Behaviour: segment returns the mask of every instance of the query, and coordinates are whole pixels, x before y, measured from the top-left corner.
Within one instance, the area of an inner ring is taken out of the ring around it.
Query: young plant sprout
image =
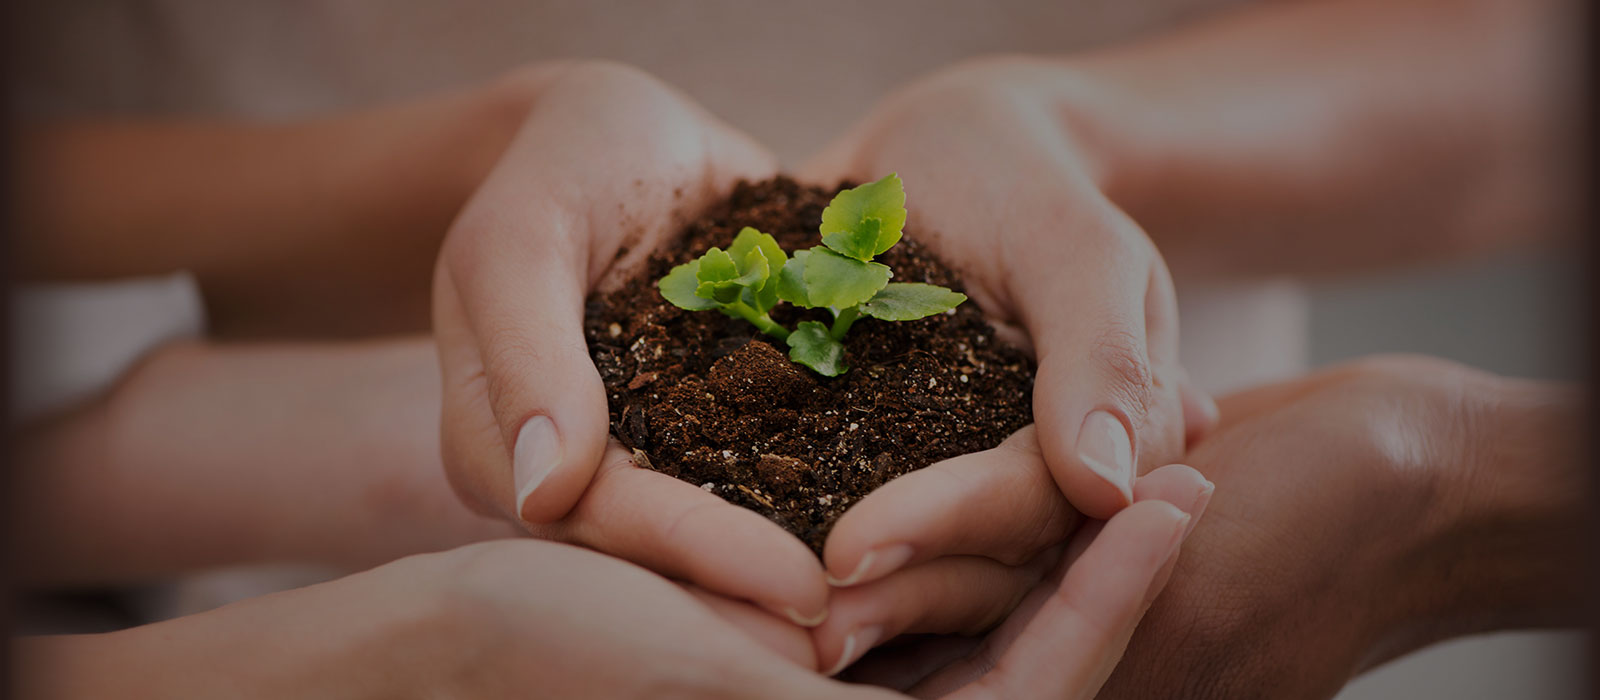
[[[659,283],[660,292],[672,305],[695,311],[716,309],[729,316],[749,321],[764,333],[787,342],[790,359],[826,376],[838,376],[847,370],[842,340],[854,322],[864,315],[887,321],[912,320],[951,310],[968,297],[941,286],[919,283],[891,283],[892,272],[888,266],[872,261],[899,242],[907,216],[903,184],[895,173],[878,181],[840,192],[823,211],[820,229],[822,244],[788,257],[772,236],[746,226],[727,250],[714,247],[696,260],[674,267]],[[806,320],[791,331],[773,320],[769,313],[781,300],[802,308],[827,308],[833,316],[832,325]]]

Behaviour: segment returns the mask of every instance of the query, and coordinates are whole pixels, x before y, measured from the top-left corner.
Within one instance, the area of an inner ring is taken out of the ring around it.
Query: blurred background
[[[247,3],[165,0],[83,0],[25,4],[14,99],[27,116],[206,115],[288,120],[482,81],[522,63],[561,57],[609,58],[637,65],[678,86],[711,110],[775,149],[786,164],[794,165],[858,117],[891,87],[954,61],[991,53],[1062,54],[1135,39],[1249,4],[1230,0],[927,1],[813,2],[792,6],[712,0],[665,3],[521,2],[363,2]],[[1228,289],[1181,289],[1186,351],[1201,382],[1220,390],[1289,375],[1301,369],[1374,352],[1418,352],[1446,357],[1507,375],[1567,380],[1581,378],[1587,358],[1579,299],[1588,296],[1575,255],[1527,254],[1494,261],[1368,276],[1306,286],[1282,281]],[[203,332],[203,311],[192,286],[180,277],[108,287],[74,286],[26,290],[17,316],[32,344],[20,349],[19,404],[41,410],[100,388],[143,351],[165,339]],[[1415,698],[1564,700],[1584,696],[1584,638],[1578,633],[1518,633],[1464,640],[1427,650],[1358,679],[1340,699]],[[1208,360],[1247,343],[1260,355],[1247,372],[1205,370]]]

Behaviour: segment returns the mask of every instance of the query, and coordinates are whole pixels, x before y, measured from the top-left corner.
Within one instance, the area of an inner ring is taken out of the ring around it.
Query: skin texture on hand
[[[1571,556],[1583,533],[1582,475],[1574,466],[1570,439],[1576,405],[1570,392],[1538,384],[1501,379],[1443,361],[1408,357],[1368,359],[1223,399],[1223,424],[1188,455],[1191,462],[1219,486],[1206,522],[1196,529],[1166,591],[1152,608],[1101,697],[1278,698],[1332,697],[1353,675],[1395,656],[1457,634],[1552,622],[1579,606],[1583,593]]]

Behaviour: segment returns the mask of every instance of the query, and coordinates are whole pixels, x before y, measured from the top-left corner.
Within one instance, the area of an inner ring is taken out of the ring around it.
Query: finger
[[[1139,478],[1134,485],[1135,501],[1159,500],[1173,505],[1191,516],[1189,527],[1193,528],[1207,507],[1215,490],[1214,484],[1193,468],[1186,465],[1174,464],[1159,468]]]
[[[1035,387],[1035,416],[1041,449],[1058,486],[1076,508],[1091,517],[1105,519],[1132,501],[1131,490],[1140,450],[1153,445],[1155,454],[1177,449],[1182,435],[1175,388],[1159,386],[1149,347],[1146,318],[1153,252],[1133,241],[1131,235],[1106,229],[1133,226],[1107,203],[1108,214],[1078,221],[1088,231],[1050,237],[1045,248],[1024,256],[1015,282],[1028,288],[1009,290],[1012,297],[1021,300],[1022,320],[1036,340],[1039,364]],[[1055,269],[1062,261],[1088,256],[1100,263],[1067,275]],[[1077,300],[1081,312],[1062,314],[1062,300]],[[1160,445],[1172,429],[1171,448]],[[1173,393],[1170,409],[1163,394]]]
[[[473,472],[481,493],[503,512],[528,523],[549,522],[564,516],[588,485],[603,453],[609,429],[604,387],[590,359],[582,332],[583,294],[586,288],[576,231],[563,230],[546,237],[542,256],[515,264],[481,264],[457,257],[441,265],[455,313],[439,315],[438,321],[454,324],[448,337],[440,339],[441,362],[447,378],[445,402],[457,404],[446,421],[447,463]],[[495,431],[487,431],[483,417],[470,414],[488,409]],[[467,296],[471,295],[479,307],[469,314]],[[465,277],[472,280],[467,291],[459,284]]]
[[[1038,583],[1054,564],[1059,552],[1047,552],[1023,566],[1008,566],[983,557],[956,556],[944,557],[914,566],[872,583],[833,592],[828,620],[813,631],[817,656],[830,676],[839,673],[875,646],[903,634],[941,633],[975,635],[998,625],[1032,587]]]
[[[517,522],[514,488],[499,426],[489,405],[487,384],[474,333],[466,322],[465,312],[447,266],[439,265],[436,270],[434,288],[434,327],[441,373],[441,454],[451,486],[466,504],[478,513]]]
[[[1219,412],[1231,424],[1247,420],[1251,417],[1270,410],[1279,409],[1325,387],[1324,374],[1315,373],[1307,376],[1288,381],[1252,387],[1223,397],[1218,402]]]
[[[815,700],[819,698],[851,700],[904,700],[904,696],[888,690],[871,686],[847,684],[774,658],[772,663],[753,664],[747,667],[723,669],[724,689],[708,697],[747,698],[770,698],[776,700]]]
[[[817,669],[817,660],[811,638],[805,630],[750,603],[721,596],[694,585],[684,585],[685,589],[720,616],[741,630],[756,642],[796,665],[809,669]]]
[[[1191,516],[1163,501],[1150,500],[1130,506],[1106,523],[1104,529],[1048,596],[1001,658],[982,676],[949,696],[956,698],[1003,697],[1092,697],[1125,647],[1128,638],[1146,606],[1146,598],[1162,570],[1176,554]],[[968,676],[985,655],[981,652],[927,679],[915,689],[919,695],[935,687],[950,687],[950,680]]]
[[[1191,515],[1191,529],[1209,503],[1214,491],[1214,485],[1196,470],[1186,465],[1174,464],[1159,468],[1137,479],[1134,487],[1135,503],[1154,500],[1167,502]],[[1051,575],[1053,581],[1059,581],[1094,541],[1105,525],[1105,521],[1089,520],[1075,532],[1066,544],[1064,552]],[[998,649],[1002,651],[1019,630],[1002,628],[1003,634],[996,635]],[[1025,600],[1015,613],[1024,617],[1031,614],[1037,608],[1029,608],[1030,602]]]
[[[802,163],[794,172],[794,178],[800,182],[825,188],[830,188],[838,184],[841,180],[866,177],[857,166],[857,153],[861,152],[859,147],[866,124],[858,122],[850,127],[849,131],[831,141],[821,150]]]
[[[997,658],[1008,650],[1027,624],[1050,598],[1051,593],[1088,549],[1093,545],[1106,525],[1105,521],[1089,521],[1074,534],[1058,564],[1048,579],[1049,583],[1037,587],[1021,602],[1002,626],[983,640],[982,652],[954,665],[935,683],[929,684],[931,689],[945,691],[967,684],[989,671]],[[1214,490],[1212,484],[1193,468],[1183,465],[1167,465],[1139,478],[1134,487],[1136,502],[1159,501],[1171,504],[1191,515],[1185,538],[1203,514]],[[1171,560],[1156,576],[1159,585],[1164,585],[1173,566]],[[1156,593],[1153,589],[1146,597],[1147,606]]]
[[[1173,288],[1173,278],[1160,254],[1150,255],[1150,276],[1144,296],[1144,327],[1149,344],[1150,362],[1150,404],[1143,423],[1135,430],[1141,438],[1138,462],[1134,463],[1134,470],[1161,465],[1183,455],[1190,437],[1203,436],[1217,420],[1207,418],[1205,401],[1211,400],[1192,383],[1178,356],[1178,297]]]
[[[907,690],[924,678],[972,652],[982,642],[980,638],[951,635],[913,635],[899,637],[873,650],[839,674],[839,678],[848,682],[869,684],[901,691]]]
[[[837,586],[851,586],[877,580],[905,566],[949,555],[985,556],[1007,564],[1023,564],[1044,548],[1064,541],[1081,520],[1058,490],[1040,454],[1033,425],[1019,430],[994,449],[953,458],[901,476],[868,495],[841,517],[828,537],[824,551],[831,582]]]
[[[634,69],[601,63],[578,63],[550,81],[528,121],[452,227],[441,264],[447,267],[472,334],[504,455],[495,457],[487,446],[471,449],[475,456],[495,461],[474,467],[510,484],[512,510],[526,522],[552,522],[568,512],[589,482],[604,450],[608,426],[604,386],[588,355],[582,330],[585,295],[614,263],[614,250],[627,245],[635,256],[642,255],[733,185],[734,178],[771,170],[770,156],[652,77]],[[607,154],[598,167],[595,153]]]
[[[638,564],[669,577],[688,581],[722,595],[749,600],[802,626],[816,626],[826,617],[829,592],[819,561],[801,541],[767,519],[676,478],[634,466],[627,451],[613,442],[593,484],[566,521],[553,527],[535,528],[535,534],[578,543]]]
[[[1183,414],[1185,434],[1185,450],[1189,449],[1216,428],[1220,420],[1219,406],[1211,395],[1194,384],[1185,371],[1179,381],[1179,393]]]

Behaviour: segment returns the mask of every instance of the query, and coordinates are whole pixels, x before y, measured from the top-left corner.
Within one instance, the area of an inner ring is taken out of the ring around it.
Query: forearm
[[[266,698],[395,698],[417,694],[408,676],[433,662],[433,655],[423,653],[435,640],[437,611],[423,598],[371,582],[370,572],[306,588],[251,599],[196,615],[106,634],[24,638],[13,640],[16,697],[28,700],[70,700],[113,697],[134,699],[192,697]]]
[[[276,329],[261,319],[315,332],[376,332],[426,328],[431,264],[450,221],[511,140],[538,92],[539,68],[455,92],[395,105],[310,120],[275,124],[238,121],[127,120],[35,125],[21,130],[16,171],[19,271],[31,279],[95,279],[190,270],[199,278],[218,332],[257,333]]]
[[[1568,120],[1577,91],[1568,8],[1564,3],[1487,0],[1321,0],[1265,4],[1154,39],[1060,60],[1068,79],[1056,81],[1055,109],[1091,157],[1105,191],[1150,233],[1177,276],[1188,278],[1321,273],[1478,254],[1551,232],[1571,213],[1572,148],[1577,130]]]
[[[136,369],[112,396],[25,439],[18,461],[20,531],[30,534],[17,542],[25,580],[35,584],[94,583],[161,577],[212,566],[265,561],[290,561],[361,567],[411,553],[512,534],[508,525],[471,514],[451,492],[438,459],[438,376],[431,343],[418,339],[355,344],[248,347],[174,346],[160,352]]]

